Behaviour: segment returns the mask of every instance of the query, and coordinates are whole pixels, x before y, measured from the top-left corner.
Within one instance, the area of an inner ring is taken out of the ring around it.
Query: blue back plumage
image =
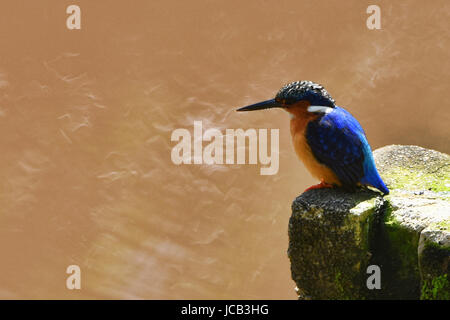
[[[307,127],[305,135],[313,154],[319,162],[333,170],[343,185],[353,187],[359,183],[373,186],[388,195],[389,191],[382,180],[377,171],[370,146],[366,138],[364,131],[359,123],[349,112],[344,109],[339,107],[335,107],[332,112],[328,113],[309,123]]]

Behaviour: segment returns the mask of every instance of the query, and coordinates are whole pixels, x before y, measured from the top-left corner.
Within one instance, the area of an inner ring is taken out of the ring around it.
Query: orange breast
[[[315,158],[306,140],[305,133],[306,127],[309,122],[317,116],[309,113],[297,113],[293,115],[290,125],[291,134],[294,148],[298,156],[312,175],[322,181],[329,184],[341,185],[339,180],[332,170],[318,162]]]

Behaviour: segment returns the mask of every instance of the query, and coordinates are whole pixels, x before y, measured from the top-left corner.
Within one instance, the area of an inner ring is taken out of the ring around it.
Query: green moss
[[[384,208],[384,221],[385,225],[388,224],[398,224],[398,223],[394,218],[393,213],[393,209],[390,203],[389,204],[389,199],[388,197],[384,198],[387,200],[386,204]]]
[[[382,272],[384,276],[384,289],[392,295],[384,296],[384,298],[406,298],[417,299],[420,294],[420,275],[419,271],[417,250],[419,241],[419,234],[401,225],[396,219],[391,205],[387,202],[385,208],[384,222],[376,232],[377,236],[375,247],[379,249],[374,252],[374,256],[373,263],[381,266]]]
[[[430,249],[430,248],[434,248],[432,249],[445,252],[448,254],[450,254],[450,247],[444,247],[434,242],[427,241],[426,243],[426,247]],[[447,220],[446,220],[442,222],[445,224],[449,221]],[[440,222],[436,223],[435,224],[435,225],[439,225],[442,223]]]
[[[412,230],[406,228],[396,221],[392,214],[392,209],[390,205],[388,205],[389,216],[388,214],[385,221],[385,228],[393,253],[397,260],[398,266],[397,275],[404,279],[411,277],[411,272],[418,274],[418,261],[417,250],[419,239],[419,234]]]
[[[444,261],[450,261],[450,247],[445,247],[433,242],[426,241],[424,248],[421,254],[421,261],[422,269],[428,273],[433,273],[442,274],[447,273],[448,268],[450,268],[450,265]],[[446,265],[447,270],[445,268]]]
[[[450,166],[444,166],[434,172],[430,173],[424,170],[411,170],[407,168],[397,167],[391,169],[383,174],[383,177],[388,184],[390,189],[415,190],[430,190],[436,192],[450,192]]]
[[[449,230],[450,228],[450,220],[444,220],[442,221],[437,222],[430,224],[430,226],[429,227],[434,229]]]
[[[450,300],[450,285],[448,277],[450,257],[450,247],[444,247],[434,242],[426,241],[420,256],[420,262],[422,274],[423,275],[422,282],[421,299],[426,300]]]
[[[425,281],[422,287],[421,296],[421,300],[450,300],[450,285],[447,274],[443,274],[445,275],[438,276],[434,278],[430,281]]]
[[[342,284],[342,276],[341,272],[337,271],[335,275],[334,283],[337,291],[340,296],[342,297],[346,296],[344,294],[344,288]]]
[[[369,260],[368,249],[368,233],[370,220],[374,212],[374,204],[370,201],[376,194],[365,191],[358,193],[349,193],[342,190],[326,190],[317,192],[314,197],[308,198],[310,193],[304,194],[293,203],[293,212],[289,225],[289,244],[288,255],[291,262],[292,277],[303,295],[315,299],[337,299],[341,300],[358,299],[364,299],[368,293],[365,285],[367,264]],[[329,198],[329,192],[335,193],[338,201],[330,203]],[[319,198],[321,193],[325,195],[323,199]],[[348,212],[353,208],[352,213]]]
[[[354,277],[349,277],[349,275],[344,274],[340,271],[336,271],[334,279],[334,289],[336,294],[334,299],[341,300],[355,300],[353,299],[365,300],[365,296],[357,293],[359,286],[355,286],[354,281],[355,281]]]

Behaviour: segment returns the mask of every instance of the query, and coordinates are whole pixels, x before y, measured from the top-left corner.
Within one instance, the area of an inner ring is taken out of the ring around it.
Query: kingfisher
[[[279,90],[275,98],[240,108],[236,111],[250,111],[274,108],[282,108],[290,114],[290,129],[293,145],[297,155],[312,175],[320,180],[320,183],[307,189],[342,187],[351,190],[362,187],[374,187],[386,195],[389,191],[379,174],[376,167],[371,149],[363,129],[357,120],[345,109],[336,105],[334,100],[322,85],[309,81],[296,81],[286,85]]]

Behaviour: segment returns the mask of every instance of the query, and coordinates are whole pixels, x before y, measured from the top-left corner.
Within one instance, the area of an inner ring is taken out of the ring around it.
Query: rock
[[[450,156],[439,152],[415,146],[400,146],[394,145],[375,150],[374,157],[381,175],[391,191],[388,196],[383,197],[378,193],[367,189],[351,193],[340,189],[317,189],[308,191],[297,197],[292,206],[292,214],[289,224],[289,244],[288,255],[291,261],[292,278],[297,284],[299,299],[449,299],[450,291],[449,279],[450,249]],[[368,289],[366,282],[369,276],[366,269],[370,265],[380,266],[381,276],[381,289]]]
[[[371,191],[362,191],[354,194],[338,189],[317,189],[308,191],[295,200],[292,206],[293,213],[290,219],[289,228],[289,247],[288,254],[291,260],[291,266],[292,276],[298,287],[300,298],[326,299],[344,298],[355,299],[365,296],[361,291],[366,278],[366,268],[370,259],[369,246],[369,228],[374,224],[372,220],[376,218],[377,209],[383,204],[382,197]]]
[[[449,220],[431,224],[421,232],[419,242],[418,253],[422,284],[421,299],[433,299],[450,300],[450,280],[449,276],[450,254],[450,225]]]

